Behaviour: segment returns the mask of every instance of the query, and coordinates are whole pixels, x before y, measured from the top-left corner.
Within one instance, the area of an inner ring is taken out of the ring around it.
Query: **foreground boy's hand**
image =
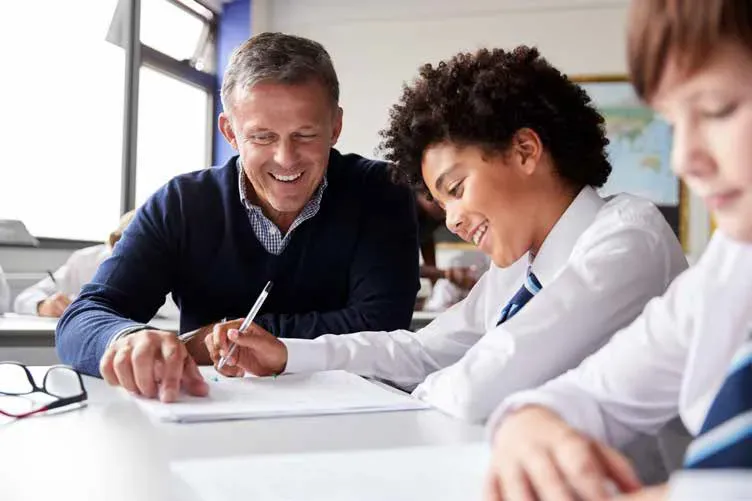
[[[549,501],[601,501],[611,498],[609,484],[613,484],[621,492],[630,493],[640,489],[640,482],[626,459],[613,449],[581,434],[569,426],[553,412],[538,406],[529,406],[521,409],[506,418],[495,434],[493,456],[486,487],[486,500],[491,501],[535,501],[539,499]]]

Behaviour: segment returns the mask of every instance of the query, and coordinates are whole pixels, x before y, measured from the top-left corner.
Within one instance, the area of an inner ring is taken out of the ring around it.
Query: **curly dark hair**
[[[510,145],[514,135],[520,128],[529,128],[537,133],[551,157],[560,176],[578,188],[588,185],[598,187],[605,183],[611,171],[605,148],[609,142],[605,135],[604,119],[594,108],[587,93],[546,61],[535,47],[520,46],[512,51],[481,49],[474,53],[461,53],[437,65],[425,64],[419,69],[419,77],[410,85],[404,85],[400,101],[391,108],[389,126],[380,132],[382,139],[379,149],[392,165],[394,179],[408,182],[425,191],[421,173],[422,156],[428,147],[446,141],[459,145],[475,145],[490,153],[504,153]]]

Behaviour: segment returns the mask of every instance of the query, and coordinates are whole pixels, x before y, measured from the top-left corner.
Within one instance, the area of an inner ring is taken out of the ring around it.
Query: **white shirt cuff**
[[[327,370],[327,348],[325,343],[320,340],[311,340],[286,338],[279,340],[287,347],[287,363],[284,373],[307,373]]]
[[[143,324],[138,324],[123,329],[115,334],[109,341],[107,347],[111,346],[115,342],[121,338],[136,332],[147,329],[154,329],[151,326]]]

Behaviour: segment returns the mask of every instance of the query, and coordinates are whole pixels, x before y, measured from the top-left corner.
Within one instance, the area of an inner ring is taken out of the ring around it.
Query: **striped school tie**
[[[497,326],[503,323],[512,317],[534,296],[542,289],[542,286],[529,265],[527,272],[525,283],[510,300],[503,309],[497,322]]]
[[[730,468],[752,469],[752,339],[749,339],[735,356],[728,374],[709,410],[699,434],[689,447],[685,459],[685,468],[692,469]]]

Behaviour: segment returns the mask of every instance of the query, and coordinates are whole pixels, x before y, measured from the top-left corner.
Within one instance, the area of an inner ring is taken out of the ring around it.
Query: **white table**
[[[242,421],[196,424],[165,424],[151,422],[121,390],[110,388],[100,380],[86,377],[85,382],[89,395],[88,407],[61,414],[24,419],[13,422],[0,421],[0,499],[18,501],[53,499],[57,501],[77,500],[140,501],[197,501],[185,485],[169,474],[169,460],[237,455],[390,448],[404,446],[462,443],[484,440],[484,428],[463,423],[433,410]]]

